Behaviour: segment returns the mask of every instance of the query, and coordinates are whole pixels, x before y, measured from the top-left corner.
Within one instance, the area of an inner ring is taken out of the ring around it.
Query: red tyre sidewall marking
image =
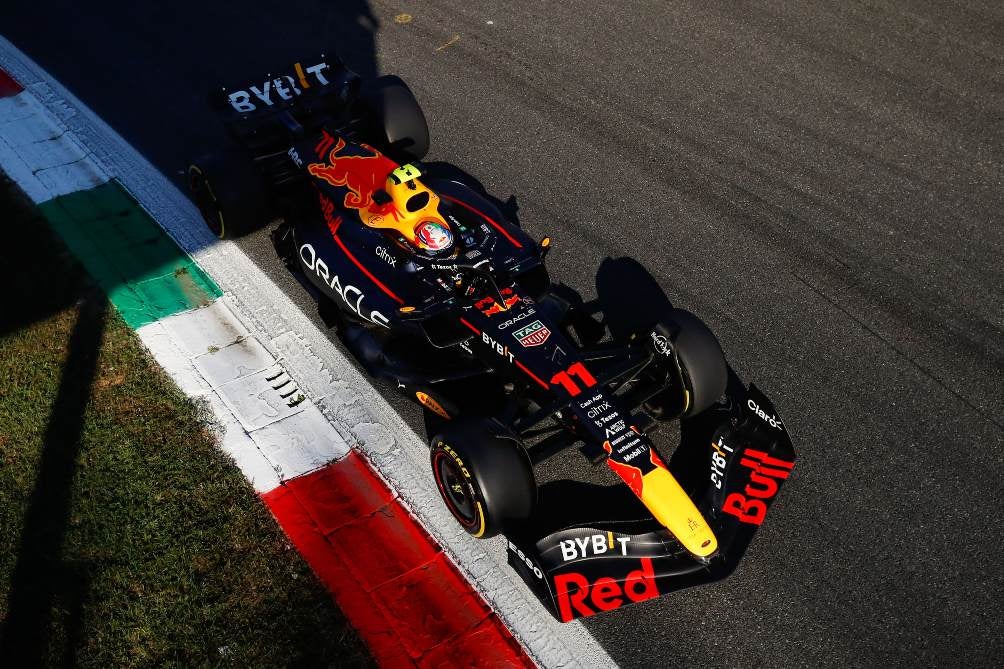
[[[13,96],[23,91],[23,87],[10,75],[0,68],[0,98]]]

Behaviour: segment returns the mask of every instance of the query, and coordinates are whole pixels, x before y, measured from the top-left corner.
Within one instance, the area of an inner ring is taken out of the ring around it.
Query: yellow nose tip
[[[670,531],[677,540],[693,555],[703,558],[711,556],[718,549],[717,539],[702,515],[672,474],[664,467],[658,467],[643,476],[641,500],[657,520]]]

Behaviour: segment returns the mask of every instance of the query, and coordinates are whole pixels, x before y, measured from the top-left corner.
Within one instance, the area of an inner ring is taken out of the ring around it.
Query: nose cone
[[[439,202],[439,196],[417,179],[413,179],[404,183],[398,183],[393,176],[387,180],[385,190],[390,196],[397,211],[406,216],[410,215],[416,218],[429,218],[437,213]]]
[[[642,477],[642,487],[641,500],[657,520],[664,525],[691,554],[703,558],[711,557],[717,550],[719,544],[712,530],[687,494],[669,471],[662,467],[657,467]]]

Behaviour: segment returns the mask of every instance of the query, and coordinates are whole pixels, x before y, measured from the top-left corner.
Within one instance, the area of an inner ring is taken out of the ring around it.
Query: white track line
[[[404,502],[491,605],[536,662],[545,667],[614,667],[610,657],[579,622],[560,624],[549,615],[506,564],[506,552],[502,538],[480,543],[464,533],[442,504],[429,471],[427,447],[337,348],[235,244],[215,240],[201,223],[198,212],[181,192],[100,118],[4,38],[0,36],[0,66],[15,78],[69,130],[90,160],[118,179],[167,231],[224,290],[230,307],[249,330],[273,351],[302,390],[347,442],[358,445]]]

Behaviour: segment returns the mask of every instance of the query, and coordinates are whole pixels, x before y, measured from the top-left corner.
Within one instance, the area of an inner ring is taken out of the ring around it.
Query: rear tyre
[[[188,186],[192,197],[210,231],[221,239],[239,237],[263,226],[269,219],[269,205],[264,180],[247,158],[235,153],[222,153],[205,157],[192,163],[187,170]]]
[[[537,488],[529,458],[517,440],[496,435],[482,422],[456,422],[449,425],[431,441],[431,463],[437,486],[446,506],[464,529],[472,536],[483,539],[491,537],[529,518],[536,503]]]
[[[391,155],[400,154],[406,159],[420,160],[427,154],[430,142],[428,126],[423,111],[408,86],[397,76],[382,76],[367,84],[363,89],[359,99],[360,114],[376,137],[376,144],[391,148]]]
[[[689,417],[699,414],[712,405],[725,393],[728,380],[728,367],[718,340],[706,324],[693,314],[682,309],[672,309],[662,321],[669,331],[679,330],[672,343],[682,372],[684,392],[676,388],[667,388],[646,402],[646,408],[653,417],[662,420],[679,417]]]

